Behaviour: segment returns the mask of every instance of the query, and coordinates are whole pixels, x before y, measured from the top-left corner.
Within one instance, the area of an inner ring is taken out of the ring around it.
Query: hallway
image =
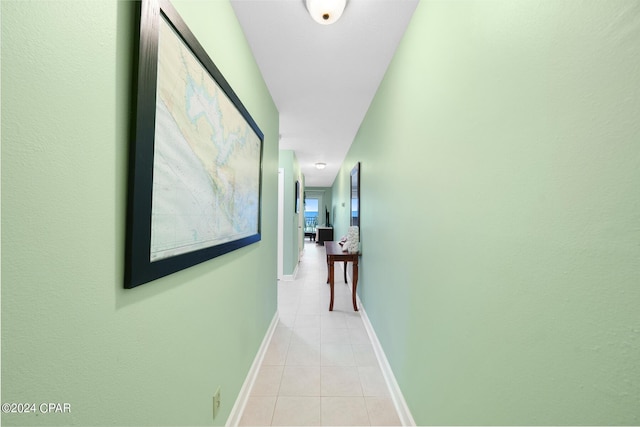
[[[360,314],[352,309],[350,288],[341,280],[336,280],[334,311],[329,313],[329,286],[325,283],[327,275],[324,247],[305,240],[305,249],[295,281],[278,283],[278,300],[279,322],[267,351],[240,423],[244,426],[291,425],[401,425]],[[342,264],[336,266],[336,278],[342,279]]]

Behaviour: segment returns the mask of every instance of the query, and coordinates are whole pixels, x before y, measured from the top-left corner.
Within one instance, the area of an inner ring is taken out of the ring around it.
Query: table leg
[[[344,282],[347,283],[348,283],[347,278],[347,265],[348,261],[344,261]]]
[[[325,283],[329,284],[330,282],[330,265],[329,256],[327,256],[327,282]]]
[[[333,259],[329,259],[329,273],[330,295],[330,300],[329,311],[333,311],[334,297],[334,263]]]
[[[358,311],[358,309],[356,299],[356,294],[358,278],[358,259],[356,258],[353,262],[353,280],[352,295],[352,299],[354,310],[354,311]]]

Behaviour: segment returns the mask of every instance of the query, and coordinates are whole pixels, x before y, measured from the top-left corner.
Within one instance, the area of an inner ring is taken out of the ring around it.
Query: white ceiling
[[[294,150],[308,187],[328,187],[332,185],[415,8],[419,0],[349,0],[341,19],[332,25],[321,25],[312,20],[306,9],[304,0],[230,0],[233,8],[280,114],[280,138],[279,149]],[[318,161],[328,164],[324,170],[317,170],[314,166]]]

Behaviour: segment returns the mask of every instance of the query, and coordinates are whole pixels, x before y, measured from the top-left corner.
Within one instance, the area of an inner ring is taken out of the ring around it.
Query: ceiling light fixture
[[[317,22],[324,25],[328,25],[334,23],[341,17],[346,5],[346,0],[306,0],[306,6],[312,18]]]
[[[315,163],[315,167],[320,170],[324,169],[326,167],[326,163],[324,163],[318,162],[320,163]]]

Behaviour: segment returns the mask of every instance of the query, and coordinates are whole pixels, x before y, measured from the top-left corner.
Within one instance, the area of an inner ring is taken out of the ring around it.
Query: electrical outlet
[[[221,405],[220,388],[219,386],[213,397],[213,418],[215,419],[219,411]]]

